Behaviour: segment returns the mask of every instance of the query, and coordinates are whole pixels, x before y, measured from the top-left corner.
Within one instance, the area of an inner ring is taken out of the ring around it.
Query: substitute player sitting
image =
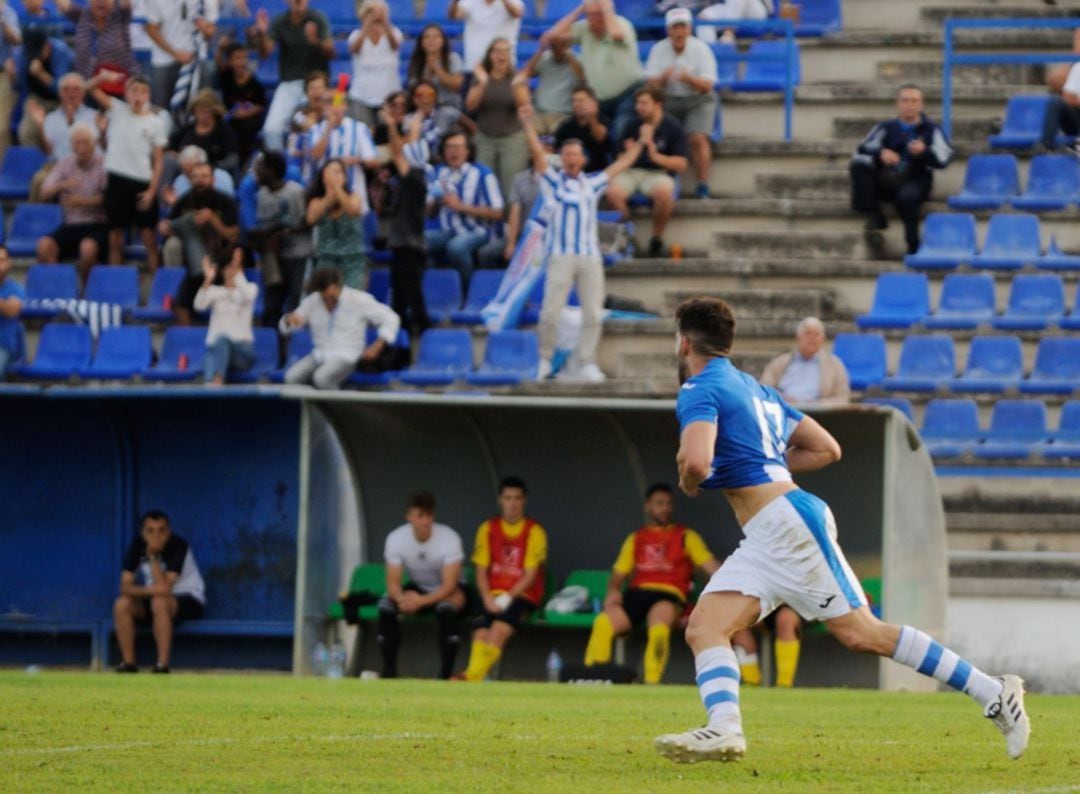
[[[746,749],[739,706],[739,669],[730,639],[786,603],[807,620],[822,620],[841,643],[854,650],[889,657],[974,698],[1005,737],[1008,755],[1017,759],[1026,749],[1031,725],[1023,705],[1023,681],[1015,675],[990,677],[916,628],[883,623],[868,609],[866,597],[837,543],[836,523],[826,503],[793,484],[791,475],[815,470],[840,460],[841,452],[836,440],[813,419],[786,404],[778,392],[736,369],[729,360],[736,326],[729,305],[715,298],[696,298],[682,303],[676,314],[680,391],[676,407],[682,433],[677,458],[681,490],[693,498],[704,490],[723,490],[746,537],[710,580],[691,615],[685,638],[695,654],[696,680],[708,718],[706,728],[658,737],[653,744],[659,752],[674,761],[737,760]]]
[[[525,483],[518,477],[506,477],[500,484],[498,497],[500,513],[482,523],[478,529],[472,559],[476,574],[476,584],[483,606],[483,614],[479,620],[479,628],[474,632],[468,668],[455,678],[471,681],[482,681],[501,656],[506,643],[526,617],[541,604],[544,595],[547,540],[544,528],[525,514],[527,491]]]
[[[671,521],[674,507],[672,488],[665,484],[654,484],[647,489],[644,508],[648,523],[628,536],[622,546],[610,578],[603,611],[594,622],[585,657],[586,666],[611,662],[613,637],[628,633],[634,626],[647,625],[647,644],[644,656],[644,682],[655,685],[661,680],[669,658],[671,630],[684,612],[696,567],[711,576],[720,565],[696,531]],[[623,586],[628,580],[629,587],[623,593]]]

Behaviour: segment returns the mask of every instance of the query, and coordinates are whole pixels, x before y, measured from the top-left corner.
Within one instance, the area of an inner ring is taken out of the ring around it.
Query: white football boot
[[[746,750],[746,740],[742,734],[732,733],[709,727],[705,727],[678,734],[668,734],[657,737],[654,741],[654,747],[660,754],[676,763],[694,763],[702,761],[718,761],[725,762],[741,760]]]
[[[1030,734],[1030,721],[1024,706],[1024,695],[1023,680],[1015,675],[1005,675],[997,678],[1003,684],[1003,689],[997,700],[991,703],[986,707],[984,715],[991,720],[1005,737],[1008,756],[1017,760],[1027,748]]]

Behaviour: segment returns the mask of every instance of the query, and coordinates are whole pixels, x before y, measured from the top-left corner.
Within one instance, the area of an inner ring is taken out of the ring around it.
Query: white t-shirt
[[[767,19],[772,9],[772,0],[716,0],[697,14],[697,19],[701,21],[712,21],[763,20]],[[714,26],[703,26],[696,29],[696,36],[706,42],[716,42],[723,28]]]
[[[707,78],[713,86],[718,78],[716,59],[709,45],[693,37],[688,37],[682,53],[676,53],[670,38],[659,41],[651,47],[644,69],[645,75],[650,78],[657,77],[670,67],[676,68],[671,77],[664,86],[665,93],[671,96],[687,96],[698,93],[692,87],[677,79],[678,73],[684,71],[697,78]]]
[[[219,17],[219,0],[145,0],[146,22],[159,25],[161,34],[172,47],[179,50],[192,51],[196,33],[195,20],[198,15],[215,24]],[[173,57],[155,43],[151,43],[152,57],[152,66],[165,66],[175,63]],[[200,53],[204,58],[206,54],[206,40],[199,34],[198,39]],[[197,13],[199,4],[202,4],[202,14]]]
[[[137,181],[148,183],[152,176],[153,152],[156,147],[164,148],[168,142],[166,125],[156,113],[136,115],[126,103],[114,98],[108,112],[107,146],[105,163],[106,171]]]
[[[1072,65],[1068,73],[1067,78],[1063,86],[1062,93],[1070,93],[1076,95],[1080,95],[1080,62]]]
[[[516,66],[516,47],[519,35],[521,19],[513,17],[507,10],[502,0],[459,0],[457,8],[465,19],[463,40],[465,71],[472,72],[477,64],[482,61],[491,42],[497,38],[505,38],[510,42],[512,63]],[[523,9],[522,0],[510,0],[512,4]]]
[[[443,581],[442,570],[445,565],[463,561],[464,553],[460,536],[451,528],[442,524],[434,523],[431,537],[424,544],[418,541],[410,524],[406,523],[391,532],[385,543],[384,556],[386,564],[403,566],[411,581],[425,592],[430,592],[438,588]]]
[[[358,53],[352,55],[352,78],[349,90],[349,96],[369,107],[381,107],[386,97],[390,94],[401,89],[399,66],[400,54],[400,45],[404,40],[402,33],[395,27],[392,32],[399,44],[399,49],[391,48],[390,37],[384,34],[376,44],[367,39]],[[348,39],[350,48],[361,35],[360,29],[352,31]]]

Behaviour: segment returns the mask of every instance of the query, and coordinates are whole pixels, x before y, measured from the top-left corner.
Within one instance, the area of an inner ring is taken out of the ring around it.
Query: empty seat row
[[[1050,96],[1044,93],[1037,95],[1019,95],[1011,97],[1007,102],[1002,127],[999,133],[989,136],[988,142],[993,148],[1028,149],[1041,142],[1043,121]],[[1072,136],[1058,135],[1057,143],[1071,142]]]
[[[883,336],[876,334],[838,334],[835,340],[834,353],[845,363],[853,389],[883,388],[887,390],[926,392],[949,390],[957,392],[1001,392],[1012,389],[1035,394],[1070,394],[1080,387],[1080,338],[1047,337],[1040,340],[1031,374],[1024,378],[1021,342],[1017,337],[1003,336],[976,337],[972,340],[964,372],[958,376],[955,348],[952,338],[944,335],[910,336],[903,341],[896,375],[887,376],[886,344]]]
[[[360,373],[350,378],[351,383],[362,385],[398,380],[409,385],[428,387],[448,386],[456,382],[464,382],[478,386],[511,386],[536,377],[539,360],[538,337],[533,331],[509,330],[495,332],[488,336],[483,359],[479,367],[474,368],[471,331],[463,329],[428,329],[421,337],[416,362],[406,370],[394,373],[382,373],[374,381]]]
[[[996,314],[995,284],[991,276],[983,274],[950,274],[945,277],[936,312],[930,313],[929,283],[925,273],[886,273],[878,277],[871,312],[856,317],[856,324],[861,328],[908,328],[916,325],[944,329],[973,329],[985,324],[1003,330],[1043,330],[1055,326],[1067,330],[1080,330],[1080,288],[1077,293],[1071,313],[1066,315],[1066,303],[1063,280],[1058,274],[1023,274],[1013,277],[1007,306],[1001,315]]]
[[[974,155],[968,161],[963,188],[960,193],[947,199],[948,206],[956,209],[973,210],[996,210],[1007,204],[1015,208],[1036,211],[1062,210],[1071,204],[1080,203],[1080,160],[1070,155],[1043,154],[1032,157],[1027,183],[1022,193],[1019,187],[1018,159],[1012,155],[998,154],[994,155]]]
[[[1041,400],[1000,400],[994,404],[989,428],[980,428],[976,403],[970,399],[938,399],[929,401],[925,410],[921,433],[932,456],[939,457],[957,457],[972,454],[979,458],[1024,459],[1034,454],[1051,459],[1080,459],[1080,401],[1067,401],[1061,411],[1058,428],[1052,432],[1048,427],[1047,408]]]
[[[904,262],[908,267],[921,270],[948,270],[963,265],[978,269],[1013,270],[1028,266],[1046,270],[1067,271],[1080,271],[1080,256],[1064,253],[1052,235],[1044,251],[1042,244],[1041,224],[1037,216],[1023,213],[1011,214],[995,214],[990,218],[983,247],[978,248],[974,215],[959,213],[931,213],[926,219],[919,248],[916,253],[905,255]]]

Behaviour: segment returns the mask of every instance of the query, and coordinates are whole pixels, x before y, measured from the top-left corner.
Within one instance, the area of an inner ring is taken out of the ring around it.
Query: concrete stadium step
[[[891,29],[881,25],[871,28],[849,30],[838,36],[822,39],[822,45],[832,48],[875,48],[882,50],[922,47],[939,49],[943,46],[944,36],[941,22],[924,20],[925,24],[919,28]],[[1071,45],[1071,30],[1040,30],[1036,29],[1002,30],[959,30],[954,41],[966,47],[989,49],[1021,49],[1025,51],[1067,51]],[[994,13],[988,12],[974,16],[994,17]],[[907,3],[895,3],[901,7]]]
[[[893,0],[856,0],[858,1],[843,3],[844,35],[860,29],[889,27],[899,32],[930,26],[922,15],[924,9],[942,6],[941,0],[908,0],[898,3]],[[972,7],[982,14],[993,16],[999,7],[1015,7],[1033,11],[1046,8],[1042,0],[1005,0],[1001,3],[984,0],[950,0],[949,8]]]
[[[619,379],[642,379],[659,384],[666,382],[672,390],[677,389],[676,374],[676,364],[673,352],[666,353],[627,353],[621,356],[614,371]],[[735,366],[758,377],[768,362],[784,350],[778,349],[774,351],[768,351],[732,354],[732,360]]]
[[[1049,516],[1072,516],[1080,529],[1080,499],[1077,495],[1076,480],[1066,479],[1037,479],[1015,478],[1000,482],[981,479],[961,479],[949,481],[947,487],[942,488],[943,503],[948,513],[1006,514],[1044,517]]]
[[[824,320],[845,319],[836,317],[835,291],[828,289],[814,289],[788,290],[771,288],[759,289],[712,289],[704,291],[677,290],[665,292],[663,298],[666,316],[673,316],[677,307],[687,299],[701,295],[722,299],[730,304],[736,319],[768,319],[772,321],[798,321],[807,316],[816,316]]]
[[[791,205],[791,209],[804,208],[819,214],[822,210],[822,203],[818,199],[832,200],[832,203],[824,203],[828,210],[846,211],[851,189],[848,171],[844,169],[782,174],[759,174],[756,180],[756,196],[768,196],[773,199],[816,199],[812,203],[806,204],[800,203]],[[782,211],[787,206],[775,207]],[[742,202],[737,198],[734,202]]]
[[[783,232],[773,230],[749,231],[738,232],[718,231],[712,233],[712,252],[719,257],[731,256],[781,259],[797,257],[814,260],[856,259],[864,260],[873,258],[862,233],[853,231],[842,231],[828,232],[792,230]]]
[[[1044,18],[1048,19],[1077,17],[1076,8],[1049,6],[1044,2],[1037,4],[1027,4],[1009,0],[988,5],[974,5],[948,4],[924,6],[920,10],[919,14],[922,20],[932,24],[941,24],[948,18]]]
[[[1080,552],[1080,522],[1075,515],[1046,513],[997,513],[975,512],[946,512],[949,550],[979,551]]]
[[[988,136],[999,131],[1004,111],[1004,105],[1001,105],[994,116],[953,116],[953,137],[968,141],[981,141],[979,152],[989,150],[986,141]],[[863,116],[836,116],[833,121],[832,134],[835,138],[861,140],[882,117]]]
[[[979,579],[994,579],[1069,580],[1080,583],[1080,552],[1022,551],[973,551],[956,550],[948,552],[950,578]]]
[[[1029,85],[1034,93],[1045,89],[1045,67],[1035,65],[994,65],[990,66],[960,66],[953,69],[953,85],[990,85],[994,84]],[[942,83],[944,71],[940,53],[936,59],[922,60],[891,60],[879,61],[876,66],[876,73],[879,79],[897,85],[907,82],[922,84],[931,83]]]

